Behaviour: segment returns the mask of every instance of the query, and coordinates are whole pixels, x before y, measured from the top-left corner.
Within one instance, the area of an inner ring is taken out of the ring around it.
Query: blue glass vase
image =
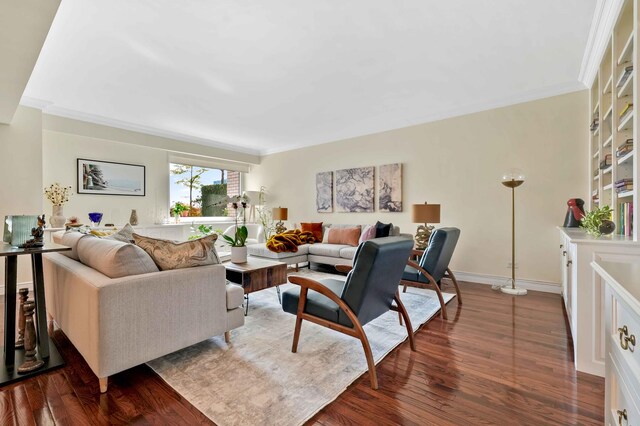
[[[103,213],[95,212],[91,212],[93,213],[89,213],[88,216],[91,222],[93,227],[95,227],[99,226],[103,216]]]

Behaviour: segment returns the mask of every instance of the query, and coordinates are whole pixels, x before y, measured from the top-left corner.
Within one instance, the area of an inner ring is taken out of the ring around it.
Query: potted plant
[[[247,263],[247,248],[245,244],[246,240],[248,237],[248,230],[245,224],[245,213],[248,200],[245,196],[235,196],[229,198],[229,201],[232,205],[235,211],[235,225],[233,237],[223,234],[222,236],[225,241],[230,244],[231,250],[231,263]],[[238,217],[240,213],[239,208],[242,208],[242,225],[239,226],[238,221]]]
[[[53,207],[50,223],[53,228],[60,228],[64,227],[66,220],[63,210],[63,205],[68,201],[71,194],[71,186],[63,187],[57,182],[44,189],[44,193],[47,199],[52,203]]]
[[[189,210],[189,206],[185,204],[178,201],[171,207],[170,211],[171,215],[175,217],[176,219],[176,223],[180,222],[179,221],[179,217],[187,215]]]
[[[586,232],[596,237],[613,233],[615,229],[615,223],[611,221],[612,209],[607,205],[596,208],[586,213],[582,219],[580,227],[586,230]]]

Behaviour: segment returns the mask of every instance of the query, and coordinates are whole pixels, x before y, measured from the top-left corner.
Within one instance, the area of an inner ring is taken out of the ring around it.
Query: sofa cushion
[[[158,268],[149,255],[139,247],[129,243],[92,237],[83,237],[78,240],[77,247],[77,251],[80,262],[94,269],[111,278],[117,278],[154,272],[158,272]]]
[[[70,230],[62,233],[60,237],[53,240],[57,243],[71,248],[71,250],[62,252],[60,253],[68,257],[77,261],[81,261],[80,260],[77,247],[80,240],[86,238],[96,238],[90,234],[84,234],[74,230]]]
[[[266,243],[255,244],[247,245],[248,255],[255,256],[273,259],[285,259],[285,258],[303,255],[307,255],[309,252],[309,244],[305,244],[297,246],[298,250],[297,252],[283,252],[277,253],[270,250],[266,247]]]
[[[340,257],[346,259],[353,259],[358,248],[359,247],[348,247],[340,250]]]
[[[217,239],[217,234],[213,234],[193,240],[182,242],[178,242],[142,236],[134,232],[133,237],[136,245],[140,247],[149,254],[160,270],[169,270],[216,264],[221,263],[215,248],[215,243]]]
[[[244,291],[242,287],[235,284],[227,283],[226,288],[226,300],[227,310],[231,310],[236,308],[242,305],[244,301]]]
[[[377,221],[375,227],[376,225],[376,236],[374,237],[379,238],[386,237],[390,236],[391,230],[393,227],[392,223],[386,224],[382,223],[379,221]]]
[[[351,247],[347,245],[333,244],[327,244],[321,243],[319,244],[314,244],[309,246],[309,254],[320,256],[336,257],[340,257],[340,249]]]
[[[375,237],[376,233],[376,229],[375,225],[367,225],[363,230],[360,236],[358,243],[361,243],[368,240],[376,238]]]
[[[103,238],[129,243],[133,242],[133,237],[134,229],[128,222],[123,228],[116,232],[112,234]]]
[[[318,222],[320,223],[301,223],[301,229],[304,233],[306,231],[312,233],[314,237],[316,242],[319,242],[323,240],[323,226],[322,222]]]
[[[355,227],[346,228],[332,228],[328,230],[329,235],[328,242],[330,244],[342,244],[352,246],[357,246],[360,235],[361,229],[360,225]]]

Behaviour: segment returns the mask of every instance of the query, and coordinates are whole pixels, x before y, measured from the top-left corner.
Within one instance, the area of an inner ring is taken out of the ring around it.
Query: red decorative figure
[[[563,227],[579,227],[583,218],[585,214],[583,207],[585,202],[579,198],[572,198],[567,201],[568,208]]]

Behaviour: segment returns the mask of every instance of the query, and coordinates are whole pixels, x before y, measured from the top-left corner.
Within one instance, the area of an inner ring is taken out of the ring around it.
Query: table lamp
[[[417,229],[415,239],[416,249],[422,250],[426,249],[431,233],[435,227],[427,224],[432,223],[440,223],[440,216],[441,206],[438,204],[427,204],[426,202],[423,204],[414,204],[412,207],[412,221],[415,223],[420,223]]]
[[[276,223],[275,232],[279,234],[287,230],[284,225],[283,221],[288,219],[288,208],[277,207],[272,209],[272,218],[279,221]]]

